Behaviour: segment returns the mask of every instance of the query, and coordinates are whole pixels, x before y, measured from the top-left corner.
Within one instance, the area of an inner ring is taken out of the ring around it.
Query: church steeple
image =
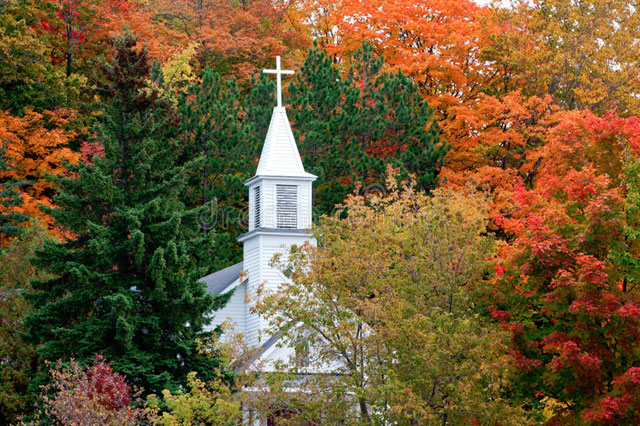
[[[277,336],[267,336],[268,322],[253,311],[261,285],[268,291],[276,291],[280,285],[288,281],[281,271],[271,265],[275,253],[287,256],[292,245],[301,245],[307,242],[314,243],[310,230],[312,222],[312,183],[317,177],[305,171],[296,144],[282,101],[280,76],[294,73],[280,69],[280,58],[277,57],[277,70],[264,70],[278,75],[278,102],[274,110],[255,176],[245,182],[249,189],[249,231],[237,238],[243,245],[243,262],[204,278],[213,294],[218,294],[236,288],[231,300],[222,312],[215,314],[221,319],[213,325],[218,325],[228,318],[237,324],[238,330],[244,333],[246,343],[252,346],[262,346],[265,351],[277,340]],[[238,276],[240,270],[244,271],[239,278],[232,278]]]
[[[244,244],[243,268],[247,273],[246,292],[249,301],[245,313],[247,342],[252,345],[261,343],[260,335],[267,327],[266,320],[250,312],[258,289],[262,284],[266,289],[277,290],[278,286],[287,280],[280,271],[270,265],[275,253],[286,255],[293,244],[300,245],[312,239],[309,231],[312,223],[312,183],[317,177],[305,171],[297,147],[287,116],[285,109],[282,105],[281,74],[293,74],[293,71],[280,70],[280,60],[278,56],[276,70],[265,70],[266,73],[276,74],[278,79],[277,90],[277,105],[274,109],[269,127],[255,176],[244,183],[249,189],[249,230],[237,239]]]

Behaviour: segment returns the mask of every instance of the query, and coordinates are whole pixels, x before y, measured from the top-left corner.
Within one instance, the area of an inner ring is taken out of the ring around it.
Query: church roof
[[[261,155],[256,173],[256,177],[261,176],[278,176],[295,177],[316,178],[312,174],[305,172],[289,122],[286,112],[285,107],[274,107],[270,124]]]
[[[208,293],[214,295],[218,295],[220,294],[235,281],[239,279],[241,271],[243,270],[243,261],[201,278],[200,281],[206,283]]]

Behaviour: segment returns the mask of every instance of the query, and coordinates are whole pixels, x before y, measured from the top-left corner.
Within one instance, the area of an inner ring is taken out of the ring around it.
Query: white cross
[[[288,70],[282,70],[281,65],[280,56],[276,56],[276,70],[268,70],[270,69],[263,70],[263,73],[268,74],[276,74],[277,78],[277,106],[282,108],[282,89],[281,76],[284,74],[290,75],[294,74],[294,71]]]

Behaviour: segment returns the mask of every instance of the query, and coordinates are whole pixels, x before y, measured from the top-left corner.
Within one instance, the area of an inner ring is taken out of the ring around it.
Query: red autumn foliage
[[[613,382],[613,391],[592,407],[585,410],[583,418],[586,422],[601,425],[634,424],[638,424],[640,417],[636,414],[640,412],[640,367],[630,367],[623,375],[616,378]]]
[[[97,355],[91,367],[86,371],[72,359],[67,366],[57,365],[50,370],[52,380],[50,384],[43,387],[44,412],[54,422],[71,426],[78,425],[97,424],[127,426],[132,426],[140,424],[145,420],[146,415],[143,409],[133,407],[131,390],[127,383],[125,377],[113,371],[112,367],[101,355]],[[137,398],[141,392],[137,391],[132,397]]]
[[[612,259],[613,249],[625,245],[625,188],[622,183],[625,155],[635,158],[639,152],[640,125],[637,118],[621,118],[612,113],[600,118],[588,112],[560,113],[557,124],[545,133],[548,142],[537,151],[542,167],[530,188],[520,180],[513,189],[513,213],[496,217],[496,222],[511,238],[500,250],[499,263],[489,292],[491,315],[512,333],[512,355],[521,375],[517,382],[528,396],[549,397],[564,404],[564,410],[558,410],[552,422],[572,422],[578,419],[602,424],[622,418],[622,406],[632,414],[632,402],[640,399],[640,388],[634,385],[634,351],[640,350],[640,295],[617,285],[625,274]],[[610,411],[615,404],[618,410]]]
[[[94,156],[103,157],[104,155],[104,148],[102,144],[98,141],[89,142],[85,141],[81,144],[80,156],[83,163],[88,164],[93,164],[93,160]]]
[[[94,364],[87,372],[88,382],[89,386],[88,393],[90,398],[109,410],[117,410],[129,406],[131,401],[130,394],[130,390],[125,377],[113,371],[112,367],[107,363],[103,356],[99,355],[94,359]]]

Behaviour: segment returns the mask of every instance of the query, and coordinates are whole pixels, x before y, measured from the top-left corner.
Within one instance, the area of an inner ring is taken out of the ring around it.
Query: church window
[[[261,197],[260,186],[254,187],[254,227],[258,229],[261,225],[261,205],[260,201]]]
[[[277,228],[297,228],[297,185],[276,185],[277,207]]]

